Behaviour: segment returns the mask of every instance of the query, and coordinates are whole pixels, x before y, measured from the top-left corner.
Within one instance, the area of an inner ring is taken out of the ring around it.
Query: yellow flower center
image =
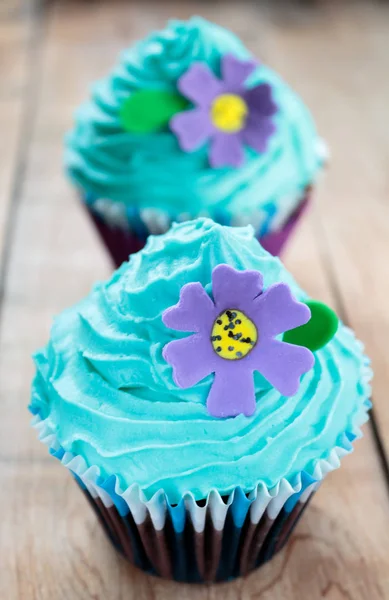
[[[241,311],[234,309],[229,309],[220,314],[214,322],[211,334],[211,340],[213,348],[218,355],[225,359],[232,360],[237,360],[246,356],[253,348],[258,338],[258,333],[255,324]]]
[[[234,133],[240,130],[244,127],[248,111],[247,103],[239,96],[234,94],[224,94],[216,98],[213,103],[211,109],[211,119],[215,127],[227,133]]]

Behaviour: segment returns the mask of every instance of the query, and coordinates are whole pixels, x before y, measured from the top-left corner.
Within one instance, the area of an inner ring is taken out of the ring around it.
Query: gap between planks
[[[1,236],[2,240],[0,270],[0,330],[2,323],[2,313],[13,239],[23,188],[28,158],[38,106],[39,95],[42,72],[42,55],[45,37],[45,27],[46,23],[44,5],[38,0],[32,0],[29,9],[29,33],[24,47],[27,75],[25,87],[18,139],[17,143],[15,163],[6,214],[4,221],[4,228]]]
[[[324,229],[320,213],[319,207],[315,212],[314,227],[317,234],[318,246],[322,264],[327,276],[327,280],[334,299],[338,315],[345,325],[352,328],[352,320],[349,316],[333,263],[333,259],[328,238]],[[371,398],[373,405],[370,411],[370,417],[369,422],[365,425],[370,427],[376,450],[378,455],[383,477],[384,478],[388,494],[389,496],[389,459],[383,437],[381,433],[374,405],[374,393]]]

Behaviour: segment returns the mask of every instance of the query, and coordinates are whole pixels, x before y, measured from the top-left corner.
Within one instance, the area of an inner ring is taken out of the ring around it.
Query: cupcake
[[[133,564],[152,574],[187,582],[224,581],[247,573],[271,558],[286,543],[291,531],[327,474],[341,465],[339,459],[352,451],[352,442],[359,437],[370,406],[370,365],[352,331],[339,322],[330,308],[307,297],[281,263],[261,247],[251,226],[236,228],[221,226],[206,218],[174,225],[166,234],[150,237],[145,247],[117,270],[108,282],[96,284],[89,297],[55,319],[48,345],[35,354],[36,371],[30,407],[35,428],[53,456],[70,470],[114,546]]]
[[[164,233],[173,222],[180,222],[199,217],[208,217],[223,225],[241,226],[251,224],[264,247],[273,254],[278,254],[304,211],[325,158],[325,146],[318,136],[310,114],[298,96],[270,69],[252,56],[242,43],[231,32],[195,16],[187,22],[175,21],[124,52],[112,73],[93,87],[90,100],[77,111],[74,128],[66,138],[65,166],[117,267],[145,244],[148,235]]]

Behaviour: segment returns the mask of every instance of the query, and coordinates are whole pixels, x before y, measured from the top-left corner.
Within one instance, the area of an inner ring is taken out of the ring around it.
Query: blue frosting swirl
[[[214,169],[209,166],[207,145],[193,153],[185,153],[179,147],[175,135],[168,130],[148,135],[132,134],[123,130],[120,121],[120,108],[129,95],[137,90],[154,88],[176,90],[177,79],[196,61],[204,61],[218,76],[222,54],[231,53],[242,59],[250,58],[248,50],[233,34],[198,17],[194,17],[187,22],[173,21],[165,30],[155,33],[124,52],[119,63],[110,76],[94,86],[91,99],[78,110],[74,130],[67,136],[65,159],[67,171],[78,187],[93,198],[105,198],[142,209],[160,209],[172,218],[184,213],[194,216],[206,214],[218,221],[221,214],[231,218],[235,215],[249,215],[269,203],[285,211],[285,202],[290,213],[300,200],[304,189],[314,181],[322,162],[318,152],[318,137],[310,114],[296,94],[271,69],[261,65],[250,81],[250,86],[260,82],[269,82],[273,87],[274,97],[279,109],[275,119],[278,131],[273,135],[267,153],[259,154],[247,147],[247,159],[243,167]]]
[[[370,391],[363,377],[364,358],[360,346],[350,330],[341,325],[334,339],[317,354],[314,368],[303,376],[298,394],[290,398],[283,397],[257,373],[255,377],[257,409],[252,417],[216,419],[207,414],[205,403],[212,380],[212,375],[190,389],[182,390],[173,383],[171,367],[161,357],[164,345],[181,334],[165,327],[161,318],[163,311],[177,302],[182,285],[197,280],[209,290],[212,271],[217,264],[226,263],[238,269],[258,269],[264,276],[265,287],[279,281],[289,283],[297,299],[307,298],[279,261],[266,253],[254,239],[252,228],[229,228],[201,219],[176,226],[166,234],[150,238],[144,250],[135,255],[116,272],[108,282],[98,284],[85,300],[60,315],[54,322],[49,345],[35,355],[37,370],[32,393],[32,410],[40,415],[66,451],[82,455],[89,466],[98,465],[103,476],[117,474],[123,488],[136,482],[149,498],[162,487],[172,502],[177,502],[184,492],[191,491],[197,499],[205,497],[212,487],[226,494],[239,485],[246,491],[253,489],[260,480],[271,488],[285,477],[291,481],[302,469],[312,473],[318,459],[327,457],[332,449],[341,443],[344,432],[352,429],[353,420],[363,406]]]

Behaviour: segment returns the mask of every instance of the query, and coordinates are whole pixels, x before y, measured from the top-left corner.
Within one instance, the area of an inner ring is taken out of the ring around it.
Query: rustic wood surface
[[[379,600],[389,599],[389,405],[385,394],[389,379],[389,354],[386,350],[389,333],[389,198],[389,84],[389,7],[388,3],[299,2],[213,2],[168,0],[40,2],[31,0],[0,0],[0,516],[0,598],[6,600],[200,600],[317,600]],[[234,29],[256,53],[281,73],[302,94],[316,116],[320,130],[332,149],[331,164],[313,210],[287,252],[286,263],[304,287],[314,296],[330,302],[365,342],[376,372],[373,418],[354,454],[326,481],[287,547],[273,562],[246,578],[227,585],[194,587],[159,581],[134,570],[113,552],[72,480],[35,439],[26,409],[33,370],[30,353],[47,339],[52,316],[87,293],[93,281],[109,275],[109,263],[62,173],[62,136],[71,124],[73,108],[87,95],[90,82],[106,73],[120,49],[172,16],[186,18],[195,12]]]

